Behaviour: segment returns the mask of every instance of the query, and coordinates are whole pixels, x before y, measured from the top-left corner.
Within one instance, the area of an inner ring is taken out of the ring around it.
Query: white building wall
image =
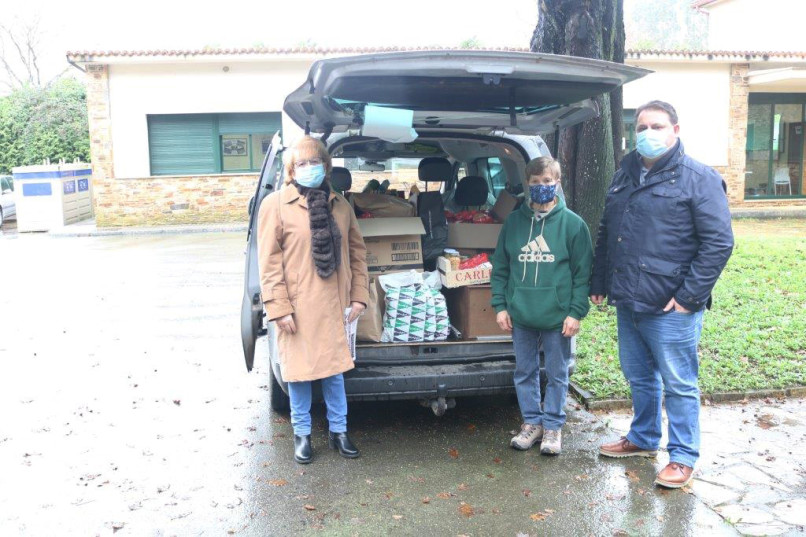
[[[147,114],[270,112],[280,112],[286,95],[303,83],[312,61],[281,61],[270,62],[238,63],[203,63],[132,65],[111,65],[109,83],[111,110],[114,171],[116,179],[150,176],[147,122]],[[283,115],[283,130],[286,140],[297,137],[302,132],[289,118]]]
[[[709,49],[714,50],[745,51],[803,51],[806,47],[803,28],[806,17],[806,0],[723,0],[708,7],[709,27]]]
[[[674,106],[678,113],[681,137],[687,153],[699,161],[711,166],[728,166],[728,159],[730,108],[730,65],[722,63],[691,63],[653,62],[629,60],[629,64],[651,69],[655,72],[624,86],[624,109],[634,109],[651,100],[660,100],[668,102]]]

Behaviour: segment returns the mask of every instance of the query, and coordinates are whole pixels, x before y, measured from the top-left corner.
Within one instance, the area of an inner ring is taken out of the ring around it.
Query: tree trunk
[[[561,132],[557,157],[563,170],[562,182],[568,205],[584,219],[594,234],[602,213],[607,186],[622,155],[623,124],[622,119],[622,89],[594,98],[599,107],[600,115],[579,125],[568,128]],[[624,63],[624,47],[623,0],[538,0],[539,18],[530,47],[531,51],[601,59]]]

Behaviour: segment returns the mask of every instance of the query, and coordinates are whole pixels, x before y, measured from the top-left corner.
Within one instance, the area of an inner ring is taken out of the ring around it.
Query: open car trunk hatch
[[[359,128],[363,125],[365,105],[412,110],[414,128],[445,128],[475,130],[505,130],[511,133],[533,134],[571,125],[595,116],[599,112],[591,98],[614,90],[625,83],[646,75],[648,70],[600,60],[536,53],[489,51],[418,51],[362,55],[320,60],[312,65],[306,82],[286,98],[284,110],[296,124],[313,132],[343,131],[349,128]]]

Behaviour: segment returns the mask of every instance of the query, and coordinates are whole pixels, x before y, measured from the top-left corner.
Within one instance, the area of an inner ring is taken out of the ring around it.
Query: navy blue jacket
[[[660,313],[672,297],[682,306],[692,311],[698,311],[710,304],[711,291],[732,253],[733,237],[725,183],[717,172],[685,155],[682,143],[678,140],[676,145],[647,172],[644,185],[639,184],[641,157],[634,151],[624,157],[607,192],[605,208],[598,231],[590,295],[607,295],[609,304],[647,313]]]

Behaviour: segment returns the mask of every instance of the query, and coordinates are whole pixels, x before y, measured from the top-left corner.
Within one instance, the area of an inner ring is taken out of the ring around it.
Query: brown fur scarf
[[[312,254],[317,273],[321,278],[327,278],[334,273],[341,260],[341,233],[331,213],[328,201],[330,189],[327,183],[323,183],[319,188],[309,188],[296,184],[299,193],[305,197],[307,201],[311,232]]]

